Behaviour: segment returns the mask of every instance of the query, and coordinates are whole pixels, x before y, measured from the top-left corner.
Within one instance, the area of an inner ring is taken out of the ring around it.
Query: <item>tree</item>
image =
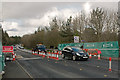
[[[103,9],[98,7],[98,8],[92,10],[90,18],[90,21],[89,26],[95,29],[97,34],[97,40],[100,41],[101,40],[101,36],[103,29],[104,25],[103,27],[104,23],[104,21],[106,17],[104,14],[104,13]]]
[[[85,42],[96,42],[97,35],[96,37],[95,30],[92,28],[85,28],[85,30],[83,32],[83,40],[85,40]]]
[[[9,43],[10,39],[8,34],[7,31],[3,31],[2,29],[2,44],[5,45],[9,45]]]
[[[62,37],[66,37],[67,38],[67,42],[70,43],[74,42],[73,41],[73,37],[74,33],[72,27],[72,17],[71,15],[69,19],[67,19],[67,23],[66,24],[64,23],[62,24],[62,28],[60,34]]]

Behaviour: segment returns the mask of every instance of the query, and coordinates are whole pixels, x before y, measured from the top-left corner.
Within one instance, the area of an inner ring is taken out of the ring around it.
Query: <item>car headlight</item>
[[[76,55],[81,56],[79,53],[76,53]]]

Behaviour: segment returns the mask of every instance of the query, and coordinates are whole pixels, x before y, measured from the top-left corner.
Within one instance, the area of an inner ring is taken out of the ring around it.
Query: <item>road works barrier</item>
[[[14,61],[15,61],[16,55],[13,50],[13,46],[3,46],[2,52],[5,54],[10,53],[11,53],[13,60]]]
[[[99,61],[100,59],[101,51],[97,49],[82,49],[84,50],[89,54],[89,58],[92,58],[92,56],[97,56]]]
[[[39,51],[39,53],[36,52],[38,51],[33,51],[32,54],[34,55],[38,55],[43,57],[47,56],[46,57],[51,59],[58,60],[62,59],[62,55],[61,57],[62,52],[60,51],[52,51],[50,52],[49,50],[46,54],[44,51]]]

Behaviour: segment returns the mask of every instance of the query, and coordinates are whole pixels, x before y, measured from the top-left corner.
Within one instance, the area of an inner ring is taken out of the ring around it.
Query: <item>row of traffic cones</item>
[[[38,52],[40,53],[36,52],[33,51],[32,54],[34,55],[38,55],[43,57],[47,56],[47,58],[56,59],[54,60],[59,60],[59,55],[63,54],[62,53],[61,51],[57,51],[53,52],[54,51],[50,52],[51,51],[47,52],[47,54],[44,53],[46,52]]]

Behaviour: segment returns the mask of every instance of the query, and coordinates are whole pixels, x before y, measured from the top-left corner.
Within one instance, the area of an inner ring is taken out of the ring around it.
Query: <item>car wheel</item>
[[[88,59],[85,59],[86,62]]]
[[[62,56],[63,60],[65,57],[63,53]]]
[[[76,59],[76,56],[73,56],[73,61],[77,60]]]

